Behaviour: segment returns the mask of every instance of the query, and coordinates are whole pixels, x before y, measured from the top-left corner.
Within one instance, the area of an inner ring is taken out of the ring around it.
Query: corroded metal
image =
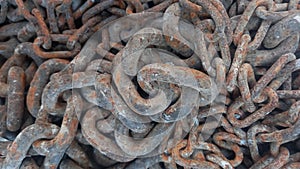
[[[89,0],[25,0],[0,0],[0,168],[112,168],[248,168],[300,168],[300,116],[300,73],[299,45],[300,31],[300,0],[123,0],[105,0],[101,1]]]

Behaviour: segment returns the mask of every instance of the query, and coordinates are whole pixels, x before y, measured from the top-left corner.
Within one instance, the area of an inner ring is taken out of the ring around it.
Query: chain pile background
[[[300,0],[123,0],[0,0],[0,168],[8,169],[15,168],[75,169],[86,168],[134,169],[139,168],[161,169],[192,168],[236,168],[240,169],[277,168],[287,169],[300,167],[300,58],[299,36],[300,30]]]

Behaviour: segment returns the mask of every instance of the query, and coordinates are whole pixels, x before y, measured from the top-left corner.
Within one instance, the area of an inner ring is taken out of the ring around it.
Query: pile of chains
[[[275,168],[300,168],[300,49],[299,45],[300,21],[300,0],[123,0],[0,0],[0,168],[6,169],[19,168],[79,169],[84,168],[133,168],[169,169],[184,168],[236,168],[240,169]]]

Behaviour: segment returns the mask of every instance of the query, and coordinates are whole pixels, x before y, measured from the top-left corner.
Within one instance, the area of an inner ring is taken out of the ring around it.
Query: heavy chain
[[[137,168],[300,168],[300,120],[299,116],[300,106],[300,62],[299,58],[300,6],[299,0],[133,0],[89,0],[85,1],[79,0],[0,0],[0,164],[2,168]]]

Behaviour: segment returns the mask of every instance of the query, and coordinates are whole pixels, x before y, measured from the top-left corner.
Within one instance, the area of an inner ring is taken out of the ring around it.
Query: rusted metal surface
[[[63,169],[104,168],[118,169],[129,168],[171,169],[182,168],[251,168],[255,169],[260,168],[300,168],[300,58],[300,0],[116,0],[24,0],[0,0],[0,168],[35,168]]]

